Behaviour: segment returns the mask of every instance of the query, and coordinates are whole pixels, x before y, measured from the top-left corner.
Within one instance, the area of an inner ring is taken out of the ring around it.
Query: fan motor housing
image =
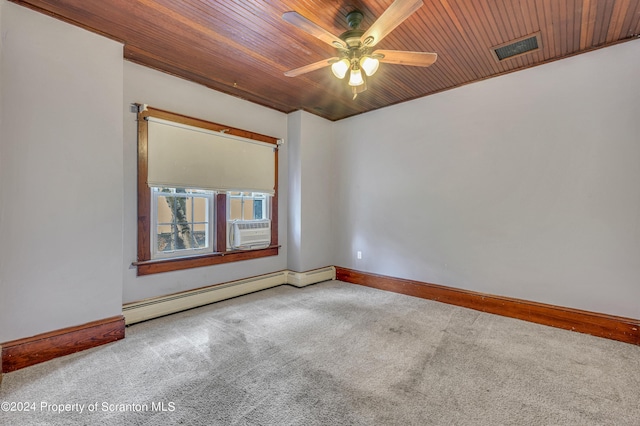
[[[343,40],[349,48],[359,48],[361,45],[361,37],[365,31],[357,29],[353,29],[345,32],[338,37]]]

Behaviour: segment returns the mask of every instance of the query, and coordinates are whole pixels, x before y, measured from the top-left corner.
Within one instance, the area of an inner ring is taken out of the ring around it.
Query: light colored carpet
[[[35,412],[0,412],[0,424],[10,425],[485,425],[640,425],[640,347],[336,281],[300,288],[283,286],[128,327],[125,340],[7,374],[0,389],[0,401],[34,404]],[[48,404],[77,404],[84,412],[57,412]]]

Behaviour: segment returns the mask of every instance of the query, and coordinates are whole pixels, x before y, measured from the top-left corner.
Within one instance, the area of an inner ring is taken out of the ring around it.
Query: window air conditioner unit
[[[269,246],[271,242],[271,220],[254,220],[250,221],[237,220],[228,222],[229,226],[229,249],[250,249],[265,248]]]

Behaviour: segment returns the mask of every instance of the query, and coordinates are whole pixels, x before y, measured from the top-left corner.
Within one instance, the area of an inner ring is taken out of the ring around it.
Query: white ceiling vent
[[[516,57],[539,50],[542,46],[540,38],[540,33],[529,35],[491,48],[491,53],[498,62],[508,59]]]

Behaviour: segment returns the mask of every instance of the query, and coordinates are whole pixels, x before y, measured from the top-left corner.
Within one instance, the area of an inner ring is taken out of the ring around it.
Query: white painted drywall
[[[21,6],[3,1],[0,5],[2,46],[1,56],[0,205],[0,342],[26,337],[121,314],[122,296],[122,215],[123,205],[122,112],[122,45]]]
[[[135,267],[130,266],[137,258],[137,135],[136,114],[129,112],[130,103],[144,103],[153,107],[279,138],[286,139],[287,131],[287,115],[207,88],[203,86],[126,61],[124,65],[124,102],[119,113],[124,114],[124,248],[123,267],[124,293],[123,302],[126,303],[262,274],[283,270],[287,268],[287,240],[288,156],[286,143],[279,149],[279,242],[282,246],[278,256],[179,271],[137,277]]]
[[[336,200],[334,210],[334,264],[360,270],[478,291],[640,319],[640,112],[640,39],[492,79],[337,122],[334,164]],[[362,251],[362,260],[356,259],[356,251]]]
[[[288,269],[301,272],[332,265],[331,240],[331,212],[333,205],[331,161],[333,140],[333,123],[329,121],[302,111],[297,111],[288,115],[289,173],[290,194],[289,217],[289,248]]]
[[[301,215],[302,211],[302,111],[296,111],[288,115],[287,122],[288,130],[287,134],[288,170],[289,197],[288,212],[288,241],[287,245],[288,251],[287,268],[296,271],[302,271],[302,219]]]

